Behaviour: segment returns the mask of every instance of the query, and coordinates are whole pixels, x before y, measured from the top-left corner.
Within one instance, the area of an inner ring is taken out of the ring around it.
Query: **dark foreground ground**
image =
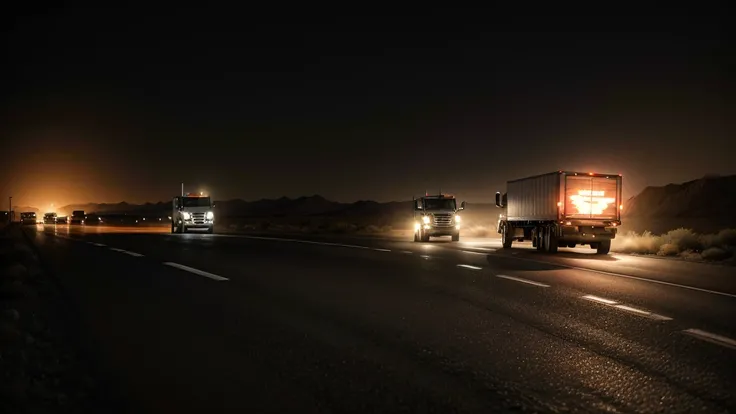
[[[490,240],[419,244],[392,239],[335,237],[277,238],[239,235],[173,234],[117,229],[105,231],[40,227],[24,229],[48,269],[69,294],[69,302],[79,310],[80,337],[98,372],[113,384],[115,407],[131,412],[516,412],[726,412],[736,410],[736,341],[736,276],[730,267],[613,255],[600,258],[576,251],[549,257],[525,248],[502,251]]]

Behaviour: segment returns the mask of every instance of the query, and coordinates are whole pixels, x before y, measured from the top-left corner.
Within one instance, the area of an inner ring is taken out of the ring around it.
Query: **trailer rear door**
[[[621,193],[621,180],[619,176],[611,176],[567,175],[565,181],[565,218],[615,220],[619,219],[619,209]]]

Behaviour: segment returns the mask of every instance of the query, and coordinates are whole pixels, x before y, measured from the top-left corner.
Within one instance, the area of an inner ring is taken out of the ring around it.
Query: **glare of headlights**
[[[455,221],[457,222],[461,222],[461,217],[459,215],[455,215]]]
[[[213,212],[210,211],[206,213],[206,219],[210,220],[214,219],[214,215]]]
[[[425,224],[429,224],[430,222],[430,218],[428,216],[424,216],[422,219]]]
[[[190,213],[186,212],[182,212],[182,217],[186,220],[190,219]]]

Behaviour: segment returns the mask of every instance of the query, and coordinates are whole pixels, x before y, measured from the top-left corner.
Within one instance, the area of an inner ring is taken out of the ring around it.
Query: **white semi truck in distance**
[[[607,174],[561,171],[555,172],[507,182],[507,193],[496,192],[496,206],[505,209],[505,214],[499,214],[498,231],[501,235],[503,248],[509,249],[514,241],[532,240],[532,247],[554,254],[561,247],[573,247],[587,244],[599,254],[608,254],[618,229],[621,225],[622,197],[622,176],[618,174]]]
[[[461,218],[458,213],[465,209],[465,201],[458,208],[455,196],[439,194],[431,196],[427,194],[423,197],[413,199],[414,242],[428,242],[430,237],[447,236],[451,236],[453,241],[459,241],[461,222]]]
[[[215,219],[213,210],[214,206],[210,197],[199,194],[190,194],[174,197],[172,202],[171,233],[185,233],[190,230],[206,230],[207,233],[213,233],[214,229]]]

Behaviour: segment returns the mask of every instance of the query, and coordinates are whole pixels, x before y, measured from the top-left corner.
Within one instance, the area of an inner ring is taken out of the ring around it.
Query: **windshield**
[[[48,218],[55,217],[56,215],[56,213],[46,213],[44,216]]]
[[[182,207],[207,207],[211,206],[211,201],[210,197],[183,197],[182,200]]]
[[[456,210],[456,199],[425,199],[424,202],[426,210]]]
[[[73,211],[72,216],[84,216],[84,211]]]

